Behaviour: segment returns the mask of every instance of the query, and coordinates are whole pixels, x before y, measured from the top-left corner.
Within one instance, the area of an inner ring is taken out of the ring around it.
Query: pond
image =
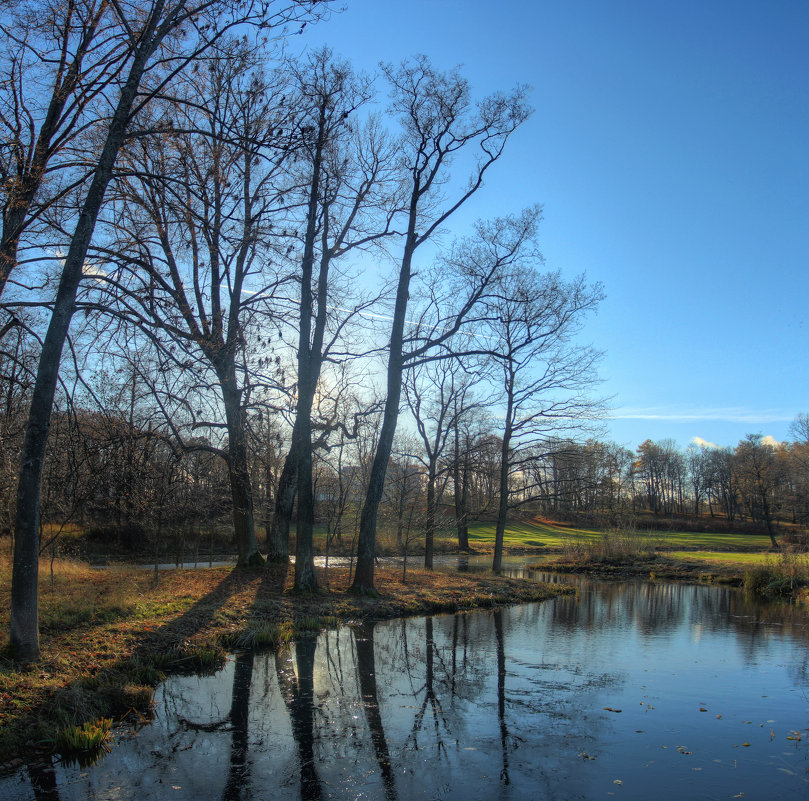
[[[25,770],[0,780],[0,799],[168,799],[401,799],[482,799],[809,799],[809,619],[792,606],[751,604],[734,589],[660,583],[592,583],[578,579],[578,596],[493,611],[398,620],[320,633],[277,653],[237,654],[213,677],[173,677],[157,690],[154,722],[121,737],[113,752],[91,769],[55,763]]]

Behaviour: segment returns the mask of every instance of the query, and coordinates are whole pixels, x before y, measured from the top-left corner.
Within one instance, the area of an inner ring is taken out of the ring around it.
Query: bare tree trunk
[[[435,531],[436,506],[435,495],[436,471],[435,459],[433,457],[430,461],[428,469],[427,502],[426,509],[425,536],[425,554],[424,567],[429,570],[433,570],[434,543]]]
[[[403,333],[409,293],[412,254],[415,248],[415,234],[411,233],[402,261],[399,278],[389,351],[389,359],[387,373],[387,393],[381,430],[371,470],[366,496],[361,514],[357,553],[357,561],[352,590],[363,594],[376,592],[374,586],[374,566],[376,527],[379,505],[382,498],[387,467],[391,453],[397,424],[402,392],[403,358]],[[411,215],[411,231],[414,227],[415,206]]]
[[[296,537],[295,577],[294,585],[297,590],[310,592],[317,590],[317,580],[314,568],[313,551],[314,501],[312,466],[311,410],[312,400],[310,393],[301,392],[299,398],[298,421],[301,432],[301,446],[298,450],[297,486],[298,506]],[[305,393],[309,398],[302,398]]]
[[[252,491],[249,475],[244,414],[241,403],[241,394],[236,383],[235,366],[231,359],[218,371],[225,410],[228,436],[228,456],[227,460],[233,506],[233,523],[238,556],[237,567],[261,567],[265,562],[259,552],[255,532]]]
[[[460,443],[458,420],[456,413],[454,428],[453,478],[454,486],[454,498],[456,526],[458,541],[458,547],[460,551],[469,551],[467,514],[468,496],[468,452],[464,452],[462,468],[461,466]]]
[[[271,523],[267,532],[267,561],[272,562],[279,562],[286,563],[289,559],[289,533],[297,487],[297,456],[295,452],[295,434],[293,430],[293,444],[285,460],[279,480],[274,503],[274,511]]]
[[[77,223],[63,267],[51,318],[41,352],[20,462],[15,529],[15,542],[11,600],[10,642],[18,659],[35,662],[40,656],[38,624],[38,585],[39,517],[42,470],[62,352],[74,310],[76,297],[84,263],[107,187],[112,176],[114,163],[123,141],[136,93],[152,48],[152,29],[143,33],[145,44],[136,52],[133,64],[109,127],[103,149]],[[157,13],[153,15],[152,26],[159,17]]]
[[[495,536],[495,545],[492,568],[495,573],[502,570],[502,563],[504,535],[508,509],[510,461],[509,455],[512,430],[513,400],[513,384],[511,385],[508,399],[506,415],[506,423],[502,442],[499,481],[499,492],[498,513]]]

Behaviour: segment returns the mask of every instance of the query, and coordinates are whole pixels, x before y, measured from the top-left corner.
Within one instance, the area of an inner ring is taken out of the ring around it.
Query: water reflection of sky
[[[807,618],[792,607],[756,607],[733,589],[644,583],[581,585],[577,596],[496,611],[389,622],[325,633],[278,652],[234,657],[217,676],[173,678],[158,691],[155,722],[127,737],[95,768],[43,766],[0,781],[0,797],[11,799],[290,799],[592,799],[809,798],[806,741],[786,738],[807,735],[809,704],[806,694]]]

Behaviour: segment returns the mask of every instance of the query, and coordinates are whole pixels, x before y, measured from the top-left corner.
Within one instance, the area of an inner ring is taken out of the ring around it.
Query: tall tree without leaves
[[[495,339],[501,379],[501,400],[505,404],[500,457],[498,514],[496,526],[493,571],[502,569],[503,540],[511,492],[510,484],[513,474],[524,469],[523,456],[534,460],[538,448],[558,437],[568,435],[581,427],[581,423],[598,413],[598,405],[588,394],[595,379],[594,370],[599,354],[588,347],[577,344],[574,339],[584,316],[595,309],[602,296],[600,285],[588,286],[583,278],[565,282],[558,273],[541,274],[528,266],[506,275],[502,282],[502,292],[493,299],[490,309],[491,327],[488,335]]]
[[[340,261],[348,252],[368,246],[388,234],[389,216],[386,212],[386,190],[393,155],[388,142],[373,121],[365,125],[353,119],[358,109],[372,96],[369,81],[355,75],[347,64],[334,59],[330,51],[322,49],[295,70],[298,87],[295,98],[301,110],[300,137],[301,186],[305,197],[306,216],[300,270],[297,401],[291,448],[284,473],[295,472],[298,503],[296,540],[295,589],[311,591],[317,588],[312,543],[314,519],[312,413],[323,364],[339,340],[347,321],[354,315],[346,295],[337,300],[335,287]],[[290,491],[278,498],[291,498]],[[281,513],[292,512],[289,504]]]
[[[247,414],[252,395],[261,377],[254,352],[267,318],[274,319],[268,307],[284,276],[269,268],[266,254],[278,246],[273,226],[281,201],[279,185],[290,150],[276,132],[288,122],[289,111],[279,104],[284,85],[256,66],[250,49],[237,41],[225,44],[207,59],[207,67],[177,83],[174,100],[158,108],[155,116],[172,119],[171,130],[140,137],[121,154],[126,175],[116,182],[118,194],[109,225],[115,230],[109,258],[116,268],[96,280],[110,291],[101,305],[146,333],[158,351],[159,375],[176,384],[174,373],[183,371],[192,374],[195,387],[189,400],[167,391],[166,419],[180,441],[182,437],[175,420],[177,403],[185,406],[192,428],[224,428],[228,441],[217,450],[227,464],[230,480],[235,537],[240,567],[262,565],[255,533],[252,489],[248,467]],[[213,404],[218,417],[206,420],[200,411],[200,394],[210,390],[222,400]]]
[[[405,331],[416,252],[482,187],[486,172],[501,155],[509,137],[528,116],[524,90],[518,89],[510,94],[495,94],[475,104],[471,101],[469,86],[457,71],[442,73],[434,69],[424,56],[396,67],[387,67],[384,72],[392,88],[391,110],[400,115],[404,131],[399,145],[400,167],[403,178],[403,242],[389,342],[385,406],[382,425],[361,515],[356,568],[352,589],[360,593],[374,593],[374,564],[377,517],[401,403],[402,379],[407,360]],[[432,346],[449,340],[460,327],[484,289],[479,280],[468,293],[468,303],[462,302],[453,320],[447,322],[435,340],[410,347],[411,364]],[[448,187],[450,161],[461,156],[476,159],[467,182],[453,195]]]
[[[15,541],[12,588],[10,638],[17,657],[26,661],[39,659],[38,606],[39,500],[42,467],[61,356],[75,306],[75,301],[88,249],[117,157],[136,112],[165,87],[170,78],[198,58],[230,28],[251,23],[267,27],[310,17],[322,4],[304,0],[274,3],[233,0],[153,0],[149,2],[121,0],[110,4],[103,23],[110,35],[124,35],[127,45],[121,57],[127,62],[120,81],[107,87],[112,113],[99,132],[100,148],[97,162],[82,198],[75,228],[64,261],[48,329],[43,343],[21,457],[15,529]],[[149,73],[148,92],[141,89]],[[68,9],[70,2],[58,6]]]

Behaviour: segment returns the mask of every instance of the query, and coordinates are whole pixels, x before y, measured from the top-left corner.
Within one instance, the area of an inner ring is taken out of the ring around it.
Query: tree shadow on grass
[[[132,656],[136,661],[155,662],[154,657],[166,653],[167,649],[183,648],[192,638],[199,638],[198,647],[206,646],[210,649],[227,644],[229,617],[233,627],[245,619],[251,624],[261,617],[280,611],[284,605],[284,591],[290,566],[286,564],[271,564],[262,570],[234,569],[214,588],[196,601],[178,617],[151,631],[144,633]],[[239,611],[239,597],[245,593],[252,593],[254,587],[255,595],[250,612],[245,614]],[[215,621],[218,614],[223,619]],[[193,670],[198,665],[188,665]]]

